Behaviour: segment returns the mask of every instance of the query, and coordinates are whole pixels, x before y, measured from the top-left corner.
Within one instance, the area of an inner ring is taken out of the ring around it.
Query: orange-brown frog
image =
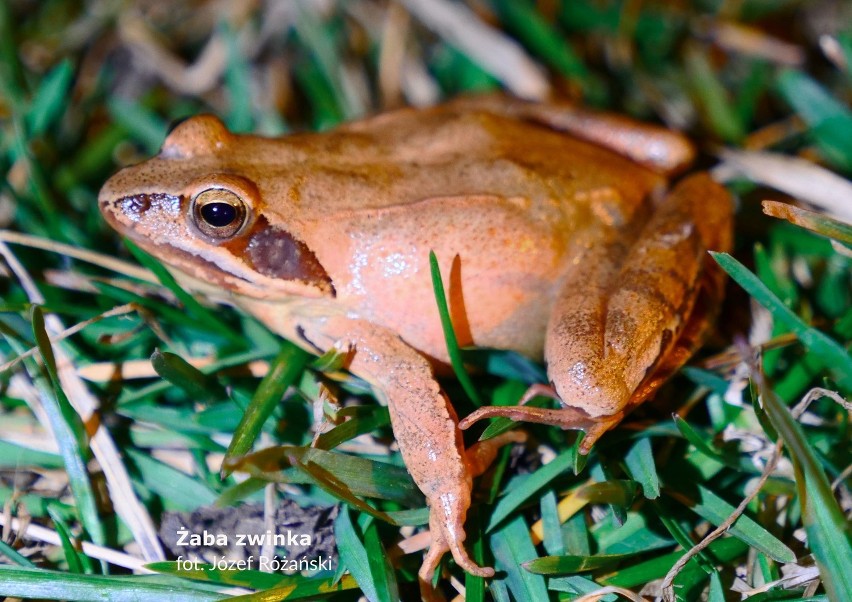
[[[433,249],[448,280],[447,295],[459,344],[512,350],[547,362],[550,385],[562,408],[484,407],[462,421],[462,429],[484,416],[502,416],[586,431],[583,452],[681,365],[698,344],[724,283],[705,250],[726,250],[730,244],[731,201],[725,190],[701,173],[685,179],[666,194],[667,178],[692,161],[692,146],[677,133],[564,105],[528,104],[497,96],[460,100],[425,110],[403,109],[320,133],[293,135],[277,139],[230,134],[216,118],[202,115],[185,121],[169,134],[158,157],[120,171],[102,187],[99,205],[109,224],[170,266],[191,288],[222,291],[276,332],[311,351],[352,350],[349,370],[369,382],[387,406],[405,464],[428,501],[432,544],[419,573],[428,582],[445,551],[472,575],[491,576],[494,569],[477,566],[462,546],[472,480],[486,468],[501,445],[524,438],[517,430],[464,449],[456,415],[433,376],[433,366],[448,359],[430,277],[429,251]]]

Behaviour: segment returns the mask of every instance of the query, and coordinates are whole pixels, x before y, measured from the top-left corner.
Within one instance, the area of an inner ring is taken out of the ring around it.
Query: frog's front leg
[[[442,556],[449,550],[458,564],[471,574],[487,577],[494,575],[493,568],[477,566],[462,545],[465,538],[464,523],[471,499],[472,479],[482,473],[493,460],[499,448],[508,443],[525,441],[525,434],[515,431],[510,431],[465,450],[458,427],[457,416],[434,378],[431,366],[425,357],[404,342],[396,333],[362,320],[345,318],[341,316],[299,320],[301,337],[323,351],[333,346],[354,349],[348,369],[368,381],[389,409],[392,427],[407,469],[425,496],[430,509],[429,523],[432,541],[419,573],[420,579],[428,585]]]
[[[549,321],[545,352],[550,380],[565,408],[547,409],[522,406],[481,408],[459,423],[462,429],[485,417],[499,416],[587,431],[580,450],[586,454],[597,439],[621,420],[627,411],[653,395],[657,387],[681,365],[698,346],[720,298],[724,281],[706,249],[727,250],[731,243],[731,200],[726,191],[703,173],[684,180],[665,199],[644,226],[632,238],[621,231],[596,236],[604,243],[588,246],[579,261],[589,268],[571,275],[564,282]]]

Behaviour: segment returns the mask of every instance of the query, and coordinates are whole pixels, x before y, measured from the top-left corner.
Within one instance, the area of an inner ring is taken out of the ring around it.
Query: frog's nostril
[[[148,195],[143,194],[120,198],[116,203],[120,206],[127,212],[139,213],[145,211],[150,207],[151,201]]]
[[[115,211],[130,216],[140,216],[150,210],[158,214],[162,213],[171,216],[177,215],[179,213],[182,197],[172,195],[165,193],[140,193],[132,195],[121,197],[110,202]]]

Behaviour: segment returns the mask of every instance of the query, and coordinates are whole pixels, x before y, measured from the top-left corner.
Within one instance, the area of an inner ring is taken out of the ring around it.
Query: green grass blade
[[[590,571],[613,566],[624,560],[637,556],[636,552],[629,554],[619,554],[584,556],[574,556],[570,555],[541,557],[524,564],[524,568],[536,574],[558,576],[580,572]]]
[[[284,341],[278,354],[270,364],[269,371],[261,381],[233,436],[224,459],[226,461],[236,456],[246,453],[253,445],[263,425],[282,398],[288,387],[292,385],[301,374],[309,358],[308,354],[291,343]],[[225,470],[223,461],[223,474],[229,474]]]
[[[727,455],[716,449],[686,421],[678,415],[674,414],[673,419],[678,430],[697,450],[705,456],[713,460],[736,470],[751,473],[757,473],[758,471],[750,461]]]
[[[61,386],[59,379],[51,344],[46,331],[42,312],[38,306],[33,306],[31,314],[33,333],[44,362],[47,374],[46,379],[33,361],[26,362],[35,386],[39,389],[45,414],[48,418],[64,463],[81,522],[94,542],[103,546],[106,542],[106,531],[98,513],[96,496],[88,473],[87,460],[89,454],[87,438],[81,419],[69,402]],[[24,351],[17,342],[7,338],[12,348],[18,347],[19,354]]]
[[[122,125],[135,139],[141,143],[149,154],[157,154],[168,132],[168,127],[165,121],[157,114],[138,102],[117,97],[113,97],[108,100],[107,106],[111,116],[115,122]]]
[[[50,128],[68,107],[68,93],[74,73],[74,65],[70,60],[66,59],[51,69],[41,81],[29,108],[26,118],[29,137],[40,137]]]
[[[786,220],[794,224],[847,245],[852,245],[852,225],[832,218],[820,213],[804,209],[785,203],[774,201],[763,201],[762,206],[764,213],[777,218]]]
[[[710,586],[708,598],[708,602],[726,602],[725,599],[724,591],[719,572],[715,571],[710,575]]]
[[[350,590],[358,589],[358,584],[351,575],[345,575],[339,580],[324,578],[302,578],[296,583],[268,590],[242,596],[236,596],[232,598],[228,598],[229,602],[275,602],[307,599],[312,600],[323,598],[335,593]]]
[[[578,575],[568,577],[557,577],[549,579],[548,584],[548,589],[552,591],[563,592],[580,596],[600,590],[602,586],[588,578]],[[597,602],[618,602],[619,597],[614,594],[608,594],[600,597],[596,596],[593,598]],[[573,595],[571,599],[576,598]]]
[[[364,594],[370,602],[379,602],[378,593],[372,577],[367,551],[356,531],[349,514],[349,509],[344,506],[340,511],[334,525],[334,531],[341,563],[345,565],[358,584]]]
[[[352,119],[365,113],[365,109],[355,94],[350,94],[342,79],[341,58],[335,44],[337,37],[331,29],[319,19],[318,13],[307,5],[299,5],[298,10],[299,17],[296,22],[296,27],[299,39],[310,52],[317,66],[317,75],[323,78],[326,85],[331,91],[336,104],[341,109],[343,119]]]
[[[384,547],[381,542],[376,521],[371,521],[364,531],[365,543],[370,571],[372,575],[378,599],[383,602],[394,602],[400,599],[395,573],[391,565]]]
[[[553,490],[549,490],[540,498],[540,509],[543,526],[543,543],[545,551],[550,555],[557,556],[565,554],[565,546],[564,539],[558,514],[557,497]]]
[[[810,127],[810,132],[821,152],[827,159],[845,171],[852,170],[852,112],[842,103],[830,95],[822,86],[809,76],[802,72],[794,70],[785,70],[778,78],[778,88],[781,94]]]
[[[261,600],[293,600],[333,593],[357,588],[357,584],[351,576],[345,575],[337,582],[326,576],[306,577],[299,574],[293,575],[285,575],[250,569],[218,569],[208,564],[196,563],[194,568],[186,568],[186,565],[171,561],[148,563],[145,568],[159,573],[207,583],[266,590],[261,592],[235,597],[228,600],[254,601]]]
[[[410,506],[423,505],[423,498],[406,469],[400,466],[356,456],[309,447],[279,446],[266,449],[231,460],[227,465],[230,470],[240,470],[258,474],[277,472],[292,466],[294,461],[306,465],[314,465],[334,474],[337,480],[356,495],[390,500]]]
[[[313,447],[318,449],[329,450],[333,449],[342,443],[350,440],[360,435],[372,432],[390,424],[389,409],[380,405],[360,408],[350,408],[360,410],[366,410],[367,414],[354,416],[317,437]],[[341,412],[342,417],[350,414]]]
[[[242,52],[240,41],[234,29],[227,24],[222,24],[221,30],[226,43],[228,61],[225,73],[225,87],[228,93],[229,105],[229,110],[226,120],[228,128],[235,133],[246,133],[251,131],[253,123],[252,108],[252,93],[251,68]]]
[[[685,54],[686,66],[686,72],[690,77],[693,89],[699,100],[710,127],[715,134],[722,139],[729,142],[737,142],[743,138],[745,134],[744,125],[729,99],[726,89],[714,70],[705,51],[694,45],[688,48]]]
[[[292,464],[312,477],[314,483],[336,498],[365,514],[392,524],[396,524],[393,518],[357,497],[343,481],[337,477],[335,473],[315,463],[303,463],[294,459]]]
[[[706,387],[712,391],[720,395],[724,395],[728,388],[729,384],[727,380],[711,371],[698,368],[691,366],[685,366],[681,372],[696,384],[702,386]]]
[[[547,600],[548,596],[543,576],[534,574],[522,568],[523,564],[536,558],[537,554],[530,538],[529,528],[522,517],[518,516],[490,537],[491,548],[495,558],[496,567],[507,574],[505,581],[516,600]]]
[[[545,487],[556,478],[564,474],[573,466],[575,452],[574,448],[569,448],[547,464],[539,469],[510,491],[497,503],[491,515],[485,532],[491,532],[506,518],[511,514],[522,504],[531,498],[540,490]]]
[[[727,531],[734,536],[779,562],[789,563],[796,561],[796,555],[790,548],[752,519],[743,513]],[[688,495],[671,490],[667,490],[698,515],[717,526],[726,520],[734,512],[735,507],[704,486],[698,485],[696,488],[697,498],[693,498]]]
[[[768,417],[786,445],[795,468],[795,476],[808,544],[817,562],[822,580],[831,600],[846,600],[852,592],[852,547],[850,541],[849,523],[837,503],[828,480],[800,425],[793,417],[788,409],[765,382],[762,376],[758,374],[757,379],[760,392]]]
[[[465,544],[469,550],[474,561],[480,566],[486,565],[485,550],[482,515],[479,508],[474,508],[473,512],[469,513],[465,527],[467,536]],[[465,572],[465,602],[484,602],[485,598],[486,583],[484,578]]]
[[[5,556],[8,560],[17,565],[22,567],[35,569],[37,568],[36,564],[31,561],[15,549],[9,544],[2,540],[0,540],[0,555]]]
[[[684,552],[676,551],[662,556],[641,562],[631,566],[620,569],[600,580],[605,584],[628,588],[633,588],[663,577],[680,558]],[[749,546],[735,538],[728,538],[713,541],[709,547],[709,553],[720,562],[729,563],[747,552]],[[686,566],[682,572],[693,571],[703,571],[694,557]]]
[[[494,0],[493,3],[501,19],[511,31],[535,53],[540,56],[551,66],[563,75],[582,83],[589,77],[589,71],[570,45],[564,35],[555,29],[541,14],[532,3],[520,0]]]
[[[83,565],[71,539],[70,531],[60,513],[56,512],[48,505],[47,510],[53,521],[55,529],[59,537],[64,556],[68,564],[68,568],[71,573],[80,574],[84,573]]]
[[[35,305],[30,308],[33,333],[38,349],[41,355],[56,397],[57,406],[63,419],[74,436],[77,447],[87,453],[88,444],[84,426],[80,417],[74,409],[65,395],[61,385],[51,342],[46,331],[43,312],[39,306]]]
[[[585,485],[575,492],[577,496],[591,503],[599,504],[604,503],[617,506],[626,507],[630,506],[638,493],[639,485],[636,481],[629,480],[610,479],[612,480]]]
[[[228,399],[228,395],[225,389],[212,377],[204,374],[181,357],[173,353],[155,350],[151,357],[151,362],[154,369],[161,377],[183,390],[191,400],[207,404],[222,401]]]
[[[642,437],[628,451],[624,459],[629,473],[632,479],[641,485],[644,496],[648,499],[657,499],[660,494],[660,483],[655,464],[650,438]]]
[[[446,342],[448,354],[455,374],[470,400],[477,406],[481,406],[482,402],[472,381],[465,368],[451,318],[439,265],[434,251],[430,251],[429,258],[432,282],[436,301]]]
[[[757,277],[728,253],[710,253],[723,269],[743,288],[772,314],[773,318],[782,322],[794,333],[808,350],[818,356],[825,367],[830,370],[841,387],[852,392],[852,358],[842,346],[829,337],[804,322],[778,299]]]
[[[185,586],[180,582],[171,580],[164,584],[161,577],[114,577],[87,575],[78,575],[54,571],[7,566],[0,564],[0,596],[87,602],[119,600],[123,602],[211,602],[228,598],[225,594],[200,590],[190,585]]]
[[[313,128],[320,131],[328,129],[337,125],[343,120],[342,110],[337,103],[334,92],[323,76],[319,66],[314,62],[306,61],[295,67],[295,77],[304,91],[309,100],[309,104],[314,115],[312,122]]]
[[[657,503],[654,507],[658,510],[657,514],[660,521],[678,544],[685,550],[691,549],[696,543],[678,520],[669,515],[666,504]],[[713,562],[705,550],[701,550],[694,558],[705,572],[710,573],[713,569]]]
[[[779,91],[808,124],[817,124],[834,117],[842,117],[852,119],[852,114],[847,107],[828,93],[820,84],[804,73],[792,69],[788,69],[781,73],[778,78]]]
[[[204,505],[213,505],[217,498],[217,494],[204,484],[203,480],[196,478],[159,461],[146,454],[134,449],[127,449],[126,452],[133,461],[147,487],[167,501],[172,507],[185,511],[190,511]]]

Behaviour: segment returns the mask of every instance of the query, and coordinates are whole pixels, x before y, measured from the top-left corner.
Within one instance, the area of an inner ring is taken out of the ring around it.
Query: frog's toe
[[[470,563],[463,567],[467,572],[475,576],[486,578],[492,578],[495,574],[495,569],[491,567],[480,567],[474,563]]]
[[[433,539],[428,551],[418,572],[418,576],[421,582],[425,584],[431,584],[435,572],[443,555],[450,549],[445,543],[441,542],[441,546],[433,534]]]
[[[530,385],[517,404],[522,406],[527,404],[536,397],[542,397],[552,399],[561,400],[554,386],[541,383],[537,383]]]
[[[593,446],[602,435],[621,421],[624,415],[623,411],[609,416],[592,417],[582,410],[577,408],[567,407],[556,409],[541,408],[530,406],[493,406],[481,408],[472,413],[459,423],[460,429],[466,429],[481,419],[495,417],[504,417],[516,421],[537,423],[560,427],[564,430],[581,430],[586,433],[579,447],[579,453],[585,455],[589,453]]]
[[[494,569],[490,567],[481,567],[471,558],[463,545],[465,535],[463,531],[459,532],[448,525],[443,524],[440,518],[430,512],[430,531],[432,540],[428,551],[418,572],[418,576],[422,585],[431,583],[435,571],[445,553],[450,551],[456,563],[467,572],[473,575],[483,577],[493,577]]]
[[[488,439],[479,441],[466,450],[466,457],[471,475],[475,477],[484,473],[493,462],[499,450],[504,446],[509,444],[526,442],[528,436],[524,432],[517,430],[511,430]]]
[[[496,417],[505,417],[517,422],[528,422],[552,425],[567,430],[587,430],[594,427],[598,419],[590,416],[582,410],[575,408],[568,407],[557,409],[543,408],[531,406],[489,406],[478,409],[460,421],[459,426],[463,430],[468,428],[481,419]]]
[[[456,563],[467,572],[477,577],[489,578],[494,576],[495,570],[491,567],[483,567],[478,565],[468,554],[464,547],[459,543],[450,543],[450,550]]]
[[[585,433],[583,438],[579,445],[578,452],[582,455],[587,455],[591,450],[594,445],[602,435],[615,426],[620,423],[624,415],[622,412],[615,415],[606,417],[598,417],[592,425],[584,429]]]

